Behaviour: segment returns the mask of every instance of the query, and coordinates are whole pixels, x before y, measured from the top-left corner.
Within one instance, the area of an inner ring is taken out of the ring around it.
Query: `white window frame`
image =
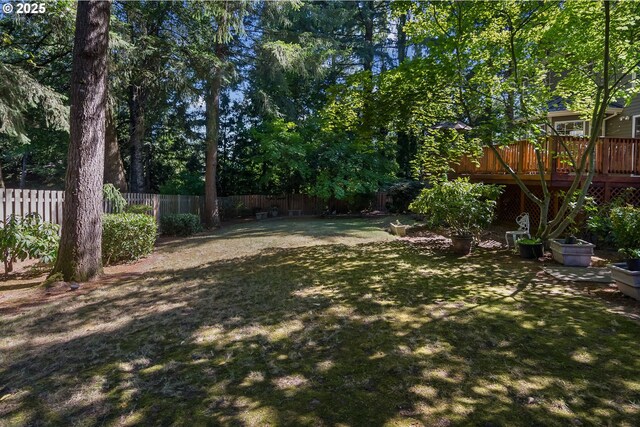
[[[635,115],[631,117],[632,123],[632,128],[631,137],[634,138],[635,138],[636,132],[636,119],[639,118],[640,118],[640,115]]]
[[[587,135],[587,130],[586,132],[587,126],[587,121],[585,120],[581,120],[577,119],[579,120],[575,120],[555,121],[553,124],[554,134],[558,131],[556,126],[559,124],[582,122],[583,124],[583,137]],[[562,135],[565,136],[572,136],[570,135]]]

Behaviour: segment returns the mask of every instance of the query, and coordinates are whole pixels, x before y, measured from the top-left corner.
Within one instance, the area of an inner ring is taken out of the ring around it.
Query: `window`
[[[640,138],[640,115],[637,115],[632,117],[632,137],[635,138]]]
[[[556,130],[559,135],[576,136],[585,136],[586,127],[584,122],[586,121],[578,120],[576,121],[563,121],[555,122],[554,126]]]

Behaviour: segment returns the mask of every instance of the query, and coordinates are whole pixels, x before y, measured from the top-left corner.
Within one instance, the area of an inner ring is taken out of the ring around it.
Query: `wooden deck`
[[[598,140],[595,150],[596,162],[596,172],[593,183],[613,184],[640,188],[640,139],[603,137]],[[567,187],[575,176],[575,171],[567,160],[570,152],[577,160],[584,151],[588,143],[588,138],[566,137],[549,137],[543,143],[542,155],[545,168],[545,178],[551,187]],[[469,176],[475,181],[511,184],[515,181],[499,162],[494,152],[488,147],[483,147],[484,153],[478,165],[467,158],[463,158],[460,164],[454,166],[456,176]],[[534,145],[527,141],[518,141],[513,144],[498,148],[503,159],[520,178],[534,185],[539,181],[538,170]]]

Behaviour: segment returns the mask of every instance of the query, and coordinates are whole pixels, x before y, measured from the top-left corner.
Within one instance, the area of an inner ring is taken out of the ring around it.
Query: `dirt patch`
[[[57,282],[48,287],[42,285],[52,267],[39,264],[33,260],[16,264],[14,272],[0,280],[0,313],[12,313],[48,302],[67,298],[73,295],[82,295],[104,286],[116,284],[120,281],[140,276],[149,270],[158,255],[155,253],[134,263],[105,267],[103,275],[93,281],[79,284],[79,288],[71,291],[69,283]]]

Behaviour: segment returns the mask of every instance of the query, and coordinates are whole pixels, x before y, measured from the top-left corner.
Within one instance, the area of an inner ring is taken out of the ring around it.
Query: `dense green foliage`
[[[416,199],[421,192],[425,187],[425,183],[417,181],[402,181],[392,185],[387,188],[387,197],[391,199],[387,204],[386,208],[393,213],[403,213],[408,212],[410,203]]]
[[[160,218],[160,229],[163,235],[174,236],[189,236],[195,233],[202,231],[202,227],[198,216],[193,214],[174,214],[170,215],[165,215]]]
[[[48,222],[44,222],[40,216],[36,214],[33,214],[23,217],[12,215],[4,220],[0,220],[0,256],[4,264],[5,273],[10,273],[13,269],[13,263],[18,260],[23,261],[29,258],[38,258],[45,263],[50,263],[54,261],[57,253],[59,240],[59,226]]]
[[[103,198],[111,207],[114,213],[121,213],[126,208],[127,203],[120,191],[111,184],[105,184],[103,187]]]
[[[547,110],[560,105],[577,112],[587,120],[601,116],[610,101],[629,101],[640,86],[626,84],[639,64],[640,3],[628,1],[608,2],[608,15],[602,2],[528,2],[524,1],[414,2],[211,2],[114,2],[112,10],[109,91],[116,138],[129,182],[136,176],[136,191],[202,195],[205,191],[206,147],[217,144],[217,195],[303,193],[320,197],[353,200],[393,184],[411,179],[441,181],[464,154],[474,159],[484,146],[491,148],[529,137],[542,150],[537,138],[548,121]],[[66,126],[74,3],[66,0],[48,4],[48,14],[36,17],[0,17],[0,74],[12,77],[0,80],[0,172],[9,186],[61,187],[66,167]],[[546,223],[551,197],[545,182],[541,182],[542,196],[532,193],[521,183],[526,195],[543,211],[540,235],[561,234],[582,208],[590,181],[587,166],[592,160],[587,149],[581,158],[565,158],[578,172],[555,218]],[[451,130],[447,125],[461,121],[472,128],[463,132]],[[599,118],[591,128],[592,139],[599,135]],[[220,109],[213,118],[214,105]]]
[[[105,214],[102,219],[103,223],[102,250],[103,263],[107,265],[125,262],[134,261],[150,254],[153,250],[157,235],[157,225],[153,217],[145,214],[125,213],[120,213],[116,214]]]
[[[130,204],[126,206],[125,205],[124,212],[128,213],[141,214],[152,215],[153,213],[153,207],[149,205],[145,204]]]
[[[640,258],[640,208],[628,206],[612,208],[611,217],[612,231],[617,245],[622,253],[629,258]]]
[[[468,237],[488,227],[494,218],[496,202],[502,191],[502,187],[494,185],[489,185],[478,183],[472,183],[465,179],[435,183],[432,187],[423,190],[415,201],[411,202],[410,209],[425,216],[426,223],[434,227],[450,227],[453,236]]]

